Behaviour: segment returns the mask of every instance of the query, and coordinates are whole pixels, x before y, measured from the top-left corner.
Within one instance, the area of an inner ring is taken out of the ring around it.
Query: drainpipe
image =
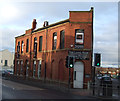
[[[31,57],[32,53],[32,36],[33,30],[31,31],[30,44],[30,64],[29,62],[30,66],[30,72],[31,76],[32,76],[31,72],[32,74],[32,64],[31,66],[32,59],[31,61],[32,55]]]
[[[44,80],[46,80],[46,68],[47,70],[46,65],[46,59],[47,47],[47,40],[48,28],[46,28],[46,38],[45,51],[45,65],[44,76]]]

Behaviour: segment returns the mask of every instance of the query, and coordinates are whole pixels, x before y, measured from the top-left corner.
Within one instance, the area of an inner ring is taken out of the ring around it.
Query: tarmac
[[[12,81],[21,83],[37,87],[48,88],[52,90],[52,89],[64,92],[68,92],[72,94],[81,96],[90,97],[94,99],[98,99],[95,101],[103,101],[103,100],[107,101],[105,100],[110,101],[120,101],[120,97],[118,98],[113,97],[111,96],[112,97],[103,96],[99,96],[93,95],[93,89],[89,88],[91,89],[81,89],[69,88],[66,86],[64,86],[61,84],[54,83],[49,81],[50,82],[46,82],[43,80],[39,81],[41,80],[29,78],[28,80],[26,77],[26,79],[22,77],[12,76],[6,76],[5,79],[10,80]]]

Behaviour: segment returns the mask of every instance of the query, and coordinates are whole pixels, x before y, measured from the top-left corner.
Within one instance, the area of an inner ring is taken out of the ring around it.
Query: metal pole
[[[93,95],[95,95],[95,67],[93,65]]]
[[[47,40],[48,28],[46,30],[46,37],[45,50],[45,64],[44,77],[44,82],[46,79],[46,68],[47,70],[46,65],[46,59],[47,47]]]
[[[69,66],[69,89],[71,88],[71,84],[70,86],[71,80],[71,70]]]
[[[32,64],[31,66],[32,58],[32,35],[33,31],[31,31],[30,44],[30,75],[32,78]]]

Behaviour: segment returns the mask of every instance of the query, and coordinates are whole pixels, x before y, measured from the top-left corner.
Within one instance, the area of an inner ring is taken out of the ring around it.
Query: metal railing
[[[99,96],[112,97],[120,98],[120,85],[117,85],[116,83],[116,85],[104,83],[101,84],[97,83],[99,84],[95,83],[90,83],[90,89],[92,89],[92,92],[93,96]]]

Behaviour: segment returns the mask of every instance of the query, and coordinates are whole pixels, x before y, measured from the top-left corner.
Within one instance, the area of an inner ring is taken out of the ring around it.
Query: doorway
[[[83,88],[83,84],[84,72],[84,66],[83,62],[75,62],[74,67],[73,80],[73,87],[76,88]]]

